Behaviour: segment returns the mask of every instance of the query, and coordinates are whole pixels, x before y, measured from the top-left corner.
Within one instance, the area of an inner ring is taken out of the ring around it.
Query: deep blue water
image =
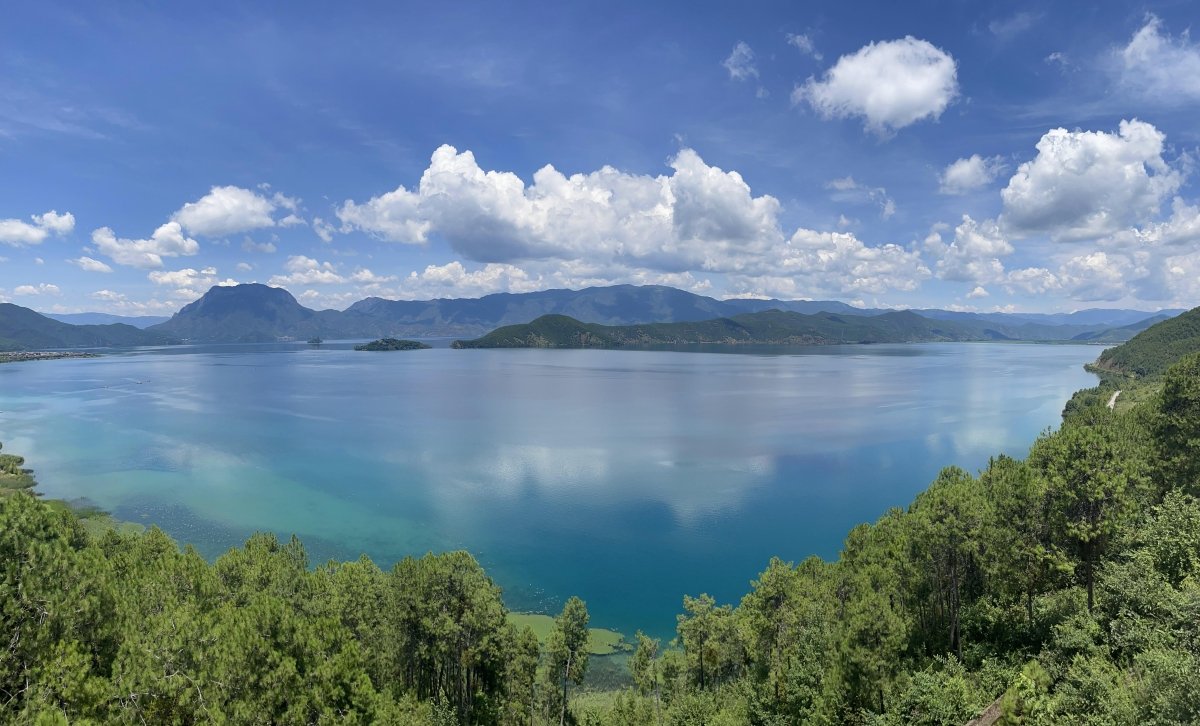
[[[587,600],[594,625],[670,636],[683,594],[707,591],[720,601],[736,601],[773,554],[796,562],[812,554],[833,558],[849,528],[909,502],[946,464],[977,470],[1000,451],[1023,457],[1040,431],[1055,424],[1070,393],[1095,382],[1081,367],[1100,353],[1097,347],[1005,344],[930,344],[820,347],[731,354],[621,351],[427,351],[361,354],[342,344],[313,349],[300,345],[186,347],[0,366],[0,438],[7,451],[25,455],[47,497],[86,498],[124,519],[155,524],[212,557],[258,529],[301,535],[314,562],[368,554],[385,568],[404,555],[466,547],[505,589],[511,608],[555,610],[570,593]]]

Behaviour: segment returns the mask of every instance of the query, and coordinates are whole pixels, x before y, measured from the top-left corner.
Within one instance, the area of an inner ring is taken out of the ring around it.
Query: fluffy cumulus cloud
[[[434,290],[454,279],[465,289],[494,291],[626,282],[669,284],[699,291],[712,288],[711,275],[723,275],[739,294],[837,295],[913,288],[930,275],[917,253],[894,245],[871,246],[851,235],[801,229],[787,235],[779,223],[780,203],[770,195],[756,195],[741,174],[707,164],[694,150],[684,149],[668,162],[672,173],[656,176],[629,174],[610,167],[568,176],[548,165],[537,171],[528,185],[514,173],[482,169],[471,152],[440,146],[415,188],[402,187],[364,202],[346,201],[337,212],[345,231],[360,230],[389,241],[420,244],[436,237],[448,243],[464,260],[430,267],[400,280],[400,294],[407,297],[413,289]],[[895,208],[884,191],[851,182],[840,183],[834,192],[877,204],[885,217]]]
[[[18,296],[57,296],[61,295],[61,291],[59,287],[53,284],[43,283],[36,285],[23,285],[16,287],[13,291],[13,295]]]
[[[153,271],[148,274],[148,279],[157,285],[172,289],[171,295],[175,298],[185,300],[191,300],[199,297],[215,286],[231,286],[239,284],[236,280],[228,278],[221,281],[217,276],[217,270],[213,267],[207,267],[199,270],[192,268],[188,268],[172,271]]]
[[[862,117],[869,130],[885,135],[925,119],[937,119],[958,95],[957,70],[956,62],[949,54],[926,41],[909,36],[902,39],[872,43],[854,53],[842,57],[819,79],[811,78],[792,92],[793,103],[806,103],[825,118]]]
[[[377,274],[366,268],[360,268],[348,274],[341,273],[336,265],[330,262],[324,262],[302,255],[295,255],[288,258],[284,265],[285,274],[273,275],[268,283],[275,286],[299,286],[356,284],[362,289],[378,291],[380,285],[394,281],[396,276]]]
[[[842,296],[860,294],[881,294],[892,290],[909,291],[917,289],[931,274],[918,252],[893,244],[869,247],[852,234],[799,229],[792,235],[775,261],[773,269],[755,274],[730,276],[731,292],[740,296],[795,298]]]
[[[303,255],[297,255],[288,257],[284,267],[287,274],[270,277],[269,285],[277,286],[325,284],[341,284],[346,282],[346,278],[339,274],[333,264],[329,262],[321,262]]]
[[[184,235],[179,222],[172,221],[161,225],[148,239],[132,239],[118,238],[111,228],[105,227],[94,230],[91,237],[93,245],[101,253],[119,264],[134,267],[150,269],[163,267],[163,257],[191,256],[198,253],[200,248],[197,241]]]
[[[580,259],[673,271],[729,268],[733,252],[758,253],[782,239],[776,219],[780,203],[771,196],[755,197],[741,175],[705,164],[696,152],[684,148],[671,162],[673,175],[655,177],[627,174],[610,167],[568,177],[549,165],[537,171],[529,187],[514,173],[481,170],[472,153],[444,145],[435,152],[415,191],[403,187],[360,204],[346,202],[337,213],[343,224],[397,242],[424,242],[434,230],[460,253],[478,262],[511,262],[542,259]]]
[[[1073,257],[1062,266],[1059,275],[1060,283],[1072,298],[1084,301],[1117,301],[1129,295],[1129,282],[1133,277],[1145,277],[1146,271],[1137,269],[1129,258],[1121,255],[1110,255],[1103,251],[1094,251]]]
[[[1117,52],[1121,84],[1129,91],[1147,100],[1170,105],[1200,100],[1200,46],[1192,42],[1186,29],[1178,39],[1163,32],[1160,19],[1149,14],[1143,27],[1134,34],[1129,43]]]
[[[1006,168],[1000,156],[986,158],[974,153],[971,157],[958,159],[947,166],[939,176],[939,192],[948,195],[961,195],[981,189],[991,183]]]
[[[1047,268],[1041,267],[1029,267],[1008,272],[1004,281],[1005,288],[1012,294],[1039,295],[1046,294],[1061,289],[1062,284],[1058,276]]]
[[[32,223],[17,219],[0,219],[0,243],[12,246],[25,246],[41,244],[50,234],[65,235],[73,231],[75,223],[74,216],[70,213],[59,214],[54,209],[43,214],[31,216]]]
[[[139,301],[131,300],[123,293],[103,288],[92,293],[88,296],[100,304],[88,306],[101,312],[128,315],[155,315],[172,314],[180,309],[179,302],[174,300],[155,299]]]
[[[87,256],[82,256],[78,258],[69,260],[68,262],[79,267],[79,268],[89,272],[110,273],[113,271],[111,266],[103,262]]]
[[[1157,214],[1163,201],[1180,188],[1184,174],[1170,166],[1163,157],[1164,135],[1151,124],[1136,120],[1120,122],[1118,132],[1050,130],[1037,143],[1037,156],[1031,161],[1021,164],[1001,193],[1003,204],[1002,223],[1014,235],[1045,233],[1060,241],[1096,239],[1149,220]]]
[[[180,224],[188,233],[206,237],[218,237],[276,226],[289,226],[305,223],[297,214],[299,201],[278,193],[269,196],[236,186],[213,186],[210,192],[197,201],[187,203],[172,216],[172,220]],[[289,213],[277,221],[273,216],[278,209]]]
[[[934,232],[925,241],[926,249],[938,259],[936,267],[938,277],[946,280],[985,284],[1003,279],[1004,266],[1000,258],[1009,255],[1015,250],[993,219],[979,222],[964,214],[962,221],[955,229],[953,240],[948,244],[943,242],[940,233]]]
[[[490,263],[477,270],[469,270],[459,260],[442,265],[429,265],[421,272],[413,271],[403,280],[404,297],[417,298],[457,297],[461,296],[476,297],[499,291],[514,292],[527,292],[543,289],[543,279],[511,264]]]

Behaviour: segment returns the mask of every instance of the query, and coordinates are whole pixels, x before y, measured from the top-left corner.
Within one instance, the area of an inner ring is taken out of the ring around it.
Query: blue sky
[[[45,311],[173,312],[215,284],[256,281],[285,286],[309,306],[341,308],[366,296],[419,299],[627,282],[668,284],[710,295],[838,299],[874,306],[932,306],[984,310],[1066,310],[1090,307],[1190,307],[1200,304],[1200,194],[1195,167],[1200,140],[1200,41],[1188,34],[1200,15],[1195,3],[794,3],[449,3],[423,7],[408,3],[43,3],[8,7],[0,39],[0,298]]]

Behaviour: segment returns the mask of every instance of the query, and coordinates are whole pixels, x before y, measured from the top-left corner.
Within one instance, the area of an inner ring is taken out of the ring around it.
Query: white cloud
[[[1158,212],[1161,203],[1182,185],[1183,173],[1171,168],[1163,158],[1164,135],[1148,122],[1121,121],[1117,134],[1089,131],[1068,131],[1060,127],[1047,132],[1037,144],[1038,155],[1031,161],[1022,163],[1001,193],[1004,209],[1001,219],[1005,229],[1016,236],[1048,232],[1054,239],[1068,241],[1099,238],[1147,220]]]
[[[1135,275],[1142,276],[1146,272],[1135,270],[1134,265],[1128,258],[1118,255],[1109,255],[1102,251],[1096,251],[1071,258],[1062,266],[1059,277],[1062,285],[1074,299],[1086,301],[1115,301],[1127,296],[1131,292],[1126,280]]]
[[[1200,46],[1192,42],[1186,29],[1178,39],[1161,32],[1162,24],[1159,18],[1151,14],[1147,18],[1144,26],[1135,33],[1128,44],[1118,52],[1120,81],[1127,90],[1146,99],[1165,104],[1175,104],[1200,100]]]
[[[209,193],[197,201],[187,203],[173,215],[172,220],[179,223],[191,234],[209,237],[217,237],[275,226],[277,222],[272,215],[278,207],[294,212],[297,206],[297,201],[277,193],[271,198],[264,197],[250,190],[234,186],[213,186]],[[290,224],[304,222],[293,214],[284,218]]]
[[[149,239],[126,239],[117,237],[111,228],[106,227],[98,228],[92,232],[92,241],[98,250],[118,264],[141,268],[159,268],[163,266],[163,257],[191,256],[199,253],[199,243],[183,234],[179,223],[172,221],[159,226]]]
[[[13,219],[1,219],[0,224],[0,242],[13,246],[37,245],[44,241],[48,234],[45,229],[21,220]]]
[[[82,256],[78,258],[68,260],[68,262],[79,267],[84,270],[89,272],[110,273],[114,270],[104,262],[86,256]]]
[[[277,251],[276,246],[270,242],[257,242],[249,238],[244,238],[242,245],[242,249],[247,252],[256,252],[266,254],[271,254]]]
[[[378,275],[366,268],[360,268],[350,275],[348,279],[352,282],[365,285],[377,285],[395,281],[397,277],[390,275]]]
[[[936,268],[938,277],[946,280],[977,283],[996,282],[1004,277],[1004,267],[1000,258],[1010,254],[1015,250],[1005,237],[996,222],[992,220],[976,221],[968,215],[963,215],[961,223],[956,227],[953,241],[947,245],[942,242],[941,234],[935,232],[926,239],[925,246],[938,260]]]
[[[909,36],[904,39],[871,43],[853,54],[842,56],[820,81],[812,77],[792,92],[793,103],[806,102],[825,118],[864,117],[868,130],[885,135],[924,119],[937,119],[958,94],[956,62],[950,55],[926,41]]]
[[[753,197],[741,175],[706,165],[694,151],[684,148],[671,162],[674,175],[654,177],[625,174],[607,166],[593,173],[565,176],[549,165],[537,171],[529,188],[514,173],[481,170],[472,153],[444,145],[435,152],[417,190],[410,192],[403,187],[362,204],[347,201],[338,212],[344,224],[398,242],[420,242],[434,229],[454,248],[475,262],[507,262],[536,259],[585,259],[674,271],[725,264],[723,258],[733,251],[758,252],[783,237],[777,226],[778,201],[769,196]]]
[[[977,286],[967,294],[967,299],[981,299],[989,296],[990,294],[983,286]]]
[[[34,215],[33,218],[36,225],[59,236],[67,234],[74,230],[75,220],[73,214],[69,213],[58,214],[55,209],[39,215]]]
[[[728,72],[731,79],[740,81],[758,77],[759,73],[754,63],[755,56],[750,46],[744,42],[739,41],[733,48],[730,54],[722,63]]]
[[[327,243],[332,241],[333,235],[336,230],[333,225],[318,217],[312,218],[312,227],[314,231],[322,241]]]
[[[987,158],[974,154],[967,158],[961,158],[948,165],[939,177],[939,193],[951,195],[959,195],[980,189],[993,181],[1005,168],[1002,158],[998,156]]]
[[[1022,292],[1028,295],[1041,295],[1061,288],[1062,284],[1057,275],[1045,268],[1037,267],[1032,267],[1010,271],[1004,281],[1005,288],[1011,295],[1015,292]]]
[[[796,231],[776,257],[770,271],[755,270],[755,275],[730,275],[731,293],[762,297],[803,298],[837,296],[859,293],[881,294],[890,290],[913,291],[930,275],[918,252],[896,245],[868,246],[852,234],[801,229]]]
[[[459,261],[453,261],[444,265],[430,265],[420,272],[411,272],[403,283],[405,296],[414,299],[453,296],[477,297],[496,292],[527,292],[543,289],[542,278],[531,275],[517,266],[497,263],[490,263],[478,270],[470,271]]]
[[[33,224],[17,219],[0,219],[0,243],[16,246],[36,245],[42,243],[52,233],[60,236],[69,233],[74,229],[75,219],[71,213],[58,214],[54,209],[43,214],[31,216]]]
[[[236,265],[236,269],[241,272],[248,272],[254,269],[253,265],[245,262],[240,262]]]
[[[880,209],[880,217],[887,220],[895,213],[896,209],[894,201],[883,187],[869,187],[858,182],[851,176],[835,179],[826,184],[826,188],[834,191],[832,198],[837,201],[855,203],[869,203],[877,205]]]
[[[608,166],[591,173],[566,176],[549,165],[537,171],[528,187],[515,173],[481,170],[471,152],[439,147],[415,189],[400,188],[362,203],[346,202],[338,212],[344,231],[359,229],[385,239],[406,243],[421,242],[436,234],[469,262],[501,264],[472,271],[460,264],[464,285],[476,290],[479,276],[492,276],[489,285],[521,286],[525,279],[566,286],[638,280],[671,280],[705,289],[712,282],[696,275],[725,274],[752,289],[756,277],[772,277],[772,287],[793,289],[802,296],[894,288],[913,289],[928,273],[917,256],[891,244],[874,248],[849,235],[834,235],[803,229],[788,237],[779,225],[780,203],[769,195],[756,196],[740,174],[706,164],[694,150],[684,148],[669,162],[673,173],[655,177],[623,173]],[[895,209],[884,190],[839,183],[834,192],[877,203],[885,216]],[[433,266],[428,284],[459,269]],[[790,283],[780,282],[784,276],[794,276]],[[820,246],[804,240],[822,239]]]
[[[1002,41],[1007,41],[1023,33],[1033,27],[1040,16],[1027,11],[1022,11],[1008,18],[994,20],[989,22],[988,29],[996,38]]]
[[[1134,244],[1155,246],[1160,245],[1200,247],[1200,205],[1188,205],[1181,197],[1175,197],[1172,202],[1172,216],[1163,221],[1147,225],[1141,229],[1132,231]]]
[[[361,229],[386,240],[411,244],[423,244],[427,242],[432,223],[422,217],[421,196],[400,186],[395,190],[374,198],[360,205],[348,200],[339,208],[337,215],[343,224],[342,232]],[[450,149],[451,154],[455,153],[453,147],[442,146],[434,156],[434,163],[440,161],[439,156],[442,149]],[[425,175],[433,168],[433,164]]]
[[[329,262],[321,262],[303,255],[289,256],[284,266],[285,270],[288,274],[271,276],[268,285],[284,287],[291,285],[329,284],[341,284],[347,282],[347,278],[339,274],[333,264]]]
[[[786,33],[786,39],[787,43],[796,48],[802,53],[818,61],[823,60],[823,56],[816,48],[811,38],[806,34],[802,34]]]
[[[107,289],[103,289],[91,293],[90,297],[103,303],[100,312],[108,312],[114,314],[137,315],[152,315],[171,314],[177,311],[179,307],[178,302],[154,299],[142,301],[133,301],[128,299],[125,294]]]
[[[1068,55],[1060,51],[1056,51],[1047,55],[1044,59],[1045,63],[1058,67],[1060,71],[1064,72],[1074,66],[1074,64]]]
[[[171,294],[175,298],[187,300],[198,298],[214,286],[231,286],[239,284],[236,280],[230,279],[220,280],[217,276],[217,269],[210,266],[199,270],[188,268],[172,271],[153,271],[148,273],[148,278],[157,285],[174,288]]]
[[[13,295],[18,296],[57,296],[61,295],[61,291],[59,287],[53,284],[43,283],[36,285],[23,285],[16,287],[13,291]]]

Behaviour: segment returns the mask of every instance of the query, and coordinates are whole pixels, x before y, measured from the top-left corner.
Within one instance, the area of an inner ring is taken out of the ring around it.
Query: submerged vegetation
[[[1000,455],[977,475],[949,467],[910,505],[850,531],[838,561],[770,562],[738,604],[719,604],[706,594],[684,596],[673,644],[637,634],[629,664],[632,686],[603,693],[579,692],[596,652],[585,603],[573,597],[542,633],[506,611],[499,589],[469,554],[457,552],[406,559],[385,572],[368,559],[310,567],[301,543],[259,534],[210,563],[157,530],[88,532],[74,514],[29,495],[32,480],[19,457],[0,456],[0,716],[13,722],[520,724],[965,724],[987,709],[1001,724],[1184,724],[1200,722],[1200,391],[1200,355],[1190,355],[1157,376],[1121,380],[1130,403],[1110,408],[1104,385],[1073,397],[1059,430],[1041,435],[1024,461]]]

